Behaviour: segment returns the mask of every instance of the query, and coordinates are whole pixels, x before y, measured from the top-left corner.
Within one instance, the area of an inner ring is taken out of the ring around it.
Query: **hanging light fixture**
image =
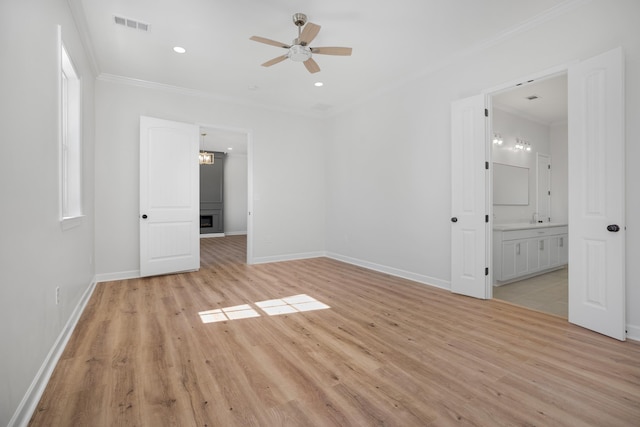
[[[213,153],[208,152],[204,151],[203,147],[199,152],[199,164],[214,164],[214,157]],[[208,134],[205,133],[201,133],[202,139],[202,146],[204,147],[204,137]]]

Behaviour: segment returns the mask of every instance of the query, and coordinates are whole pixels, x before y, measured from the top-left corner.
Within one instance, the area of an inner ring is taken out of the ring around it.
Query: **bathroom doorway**
[[[493,297],[514,304],[568,318],[568,269],[566,256],[568,239],[568,183],[567,74],[562,73],[550,77],[527,82],[491,95],[493,183],[493,240],[494,278]],[[513,270],[505,264],[513,263]]]

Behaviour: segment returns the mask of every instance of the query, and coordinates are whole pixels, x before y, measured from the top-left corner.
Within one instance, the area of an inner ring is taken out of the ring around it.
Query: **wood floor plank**
[[[31,419],[30,426],[304,426],[640,426],[640,343],[619,342],[570,324],[563,319],[495,300],[481,301],[326,258],[246,266],[246,240],[243,235],[201,240],[202,268],[197,272],[101,283],[97,285]],[[328,305],[329,309],[270,315],[255,303],[304,294]],[[247,304],[259,317],[205,323],[199,313]]]

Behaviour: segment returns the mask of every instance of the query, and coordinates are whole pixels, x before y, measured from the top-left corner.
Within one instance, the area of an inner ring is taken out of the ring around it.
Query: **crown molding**
[[[226,96],[204,91],[165,84],[106,73],[100,73],[96,79],[100,81],[150,89],[187,96],[209,99],[221,102],[252,108],[268,110],[274,112],[306,117],[315,119],[324,117],[324,115],[319,113],[304,112],[294,109],[259,103],[236,97]]]
[[[399,79],[345,105],[338,107],[327,113],[328,117],[336,115],[372,101],[372,100],[398,89],[427,76],[437,71],[439,71],[467,57],[497,45],[519,34],[526,32],[567,13],[592,2],[594,0],[567,0],[547,10],[512,27],[502,31],[491,37],[473,45],[466,49],[456,52],[441,60],[434,63],[428,67]]]

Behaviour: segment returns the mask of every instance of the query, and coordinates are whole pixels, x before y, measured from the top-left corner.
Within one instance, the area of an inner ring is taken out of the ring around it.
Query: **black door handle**
[[[452,217],[451,220],[451,222],[456,223],[458,221],[457,217]]]
[[[607,230],[611,232],[617,232],[621,229],[620,228],[618,225],[615,224],[607,226]]]
[[[145,214],[143,214],[142,217],[143,219],[147,219],[149,217]]]

